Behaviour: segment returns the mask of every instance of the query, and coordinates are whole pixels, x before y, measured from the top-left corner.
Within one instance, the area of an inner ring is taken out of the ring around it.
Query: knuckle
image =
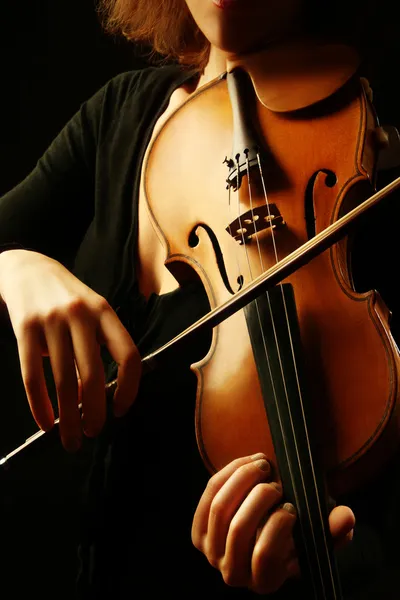
[[[214,497],[217,492],[219,491],[220,487],[218,480],[218,473],[217,473],[211,477],[208,481],[206,487],[206,492],[209,497]]]
[[[245,520],[240,516],[236,513],[231,522],[229,529],[229,535],[233,544],[237,544],[240,540],[242,536],[245,529]]]
[[[40,324],[40,320],[39,316],[35,314],[25,315],[22,318],[14,320],[14,328],[16,332],[17,337],[30,334],[36,331]]]
[[[111,307],[107,300],[102,296],[100,295],[96,295],[92,301],[92,305],[94,310],[99,314],[103,313],[111,309]]]
[[[76,297],[69,298],[65,305],[61,310],[58,308],[55,309],[56,316],[59,318],[60,312],[74,318],[86,317],[88,313],[88,306],[87,302],[83,297],[79,296],[74,296]]]
[[[238,587],[243,585],[243,583],[237,575],[236,576],[235,570],[223,570],[221,574],[226,585],[230,586],[231,587]]]
[[[275,502],[281,497],[282,493],[274,486],[268,483],[261,482],[255,486],[255,493],[259,498],[267,503],[271,503],[271,499]]]
[[[258,594],[272,594],[278,591],[288,577],[285,562],[276,558],[275,560],[271,560],[268,562],[264,562],[259,566],[253,566],[253,578],[251,588],[251,590]]]
[[[257,544],[253,551],[252,562],[256,571],[261,572],[261,571],[266,573],[270,570],[271,564],[273,561],[273,554],[270,546],[267,542],[263,544]]]
[[[237,565],[232,562],[228,561],[222,561],[220,571],[225,584],[231,587],[245,587],[248,585],[249,577],[246,569],[243,568],[243,565]]]
[[[216,556],[214,554],[208,553],[207,552],[206,556],[209,563],[213,568],[220,570],[220,559]]]
[[[191,533],[191,538],[193,546],[198,550],[201,551],[203,550],[203,536],[198,534],[195,528],[193,526]]]
[[[225,512],[225,502],[221,500],[217,497],[215,497],[212,502],[210,508],[210,517],[214,519],[217,523],[223,519]]]
[[[263,594],[272,593],[278,590],[286,578],[286,561],[284,557],[280,556],[272,546],[268,542],[261,545],[256,545],[253,553],[252,562],[252,568],[254,575],[254,591]]]
[[[291,515],[288,511],[284,509],[283,510],[281,505],[274,513],[273,518],[274,518],[275,526],[277,529],[281,530],[282,534],[286,534],[288,527],[292,523],[293,519],[293,515]]]
[[[252,458],[249,456],[240,456],[232,461],[231,464],[235,469],[236,470],[240,469],[241,467],[246,465],[248,466],[252,464],[253,464],[254,460],[249,460]],[[256,456],[262,459],[264,455],[260,453],[260,454]]]
[[[196,540],[198,545],[194,546],[203,553],[209,563],[212,567],[221,571],[221,566],[223,559],[216,551],[215,548],[210,541],[206,534],[198,537],[200,538]]]
[[[60,308],[61,307],[53,307],[47,311],[43,316],[44,323],[48,326],[53,326],[59,324],[62,319],[62,312]]]
[[[238,471],[242,473],[243,473],[254,470],[255,464],[254,462],[249,462],[238,466],[237,472]]]

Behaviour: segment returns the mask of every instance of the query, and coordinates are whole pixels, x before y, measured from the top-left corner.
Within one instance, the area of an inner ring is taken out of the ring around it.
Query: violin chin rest
[[[342,87],[356,72],[360,64],[360,57],[356,49],[344,44],[332,43],[328,44],[315,40],[300,40],[284,46],[276,45],[256,53],[244,55],[228,62],[226,71],[230,72],[237,68],[242,68],[248,73],[252,81],[258,99],[265,107],[274,112],[291,112],[306,108],[329,97]]]

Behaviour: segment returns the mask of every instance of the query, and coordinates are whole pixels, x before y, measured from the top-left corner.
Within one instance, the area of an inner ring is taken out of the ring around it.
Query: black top
[[[204,292],[193,284],[161,298],[153,295],[147,304],[137,288],[134,260],[137,235],[137,203],[142,159],[154,125],[173,91],[192,75],[173,66],[121,74],[110,81],[82,107],[61,132],[29,176],[0,200],[0,246],[12,243],[47,254],[63,263],[88,285],[107,299],[117,312],[143,353],[157,346],[208,310]],[[247,596],[247,592],[225,587],[219,574],[191,544],[190,531],[193,511],[209,477],[197,452],[193,423],[196,380],[186,366],[204,354],[206,338],[191,355],[182,356],[176,369],[165,370],[144,380],[137,400],[127,417],[116,422],[111,419],[100,437],[90,477],[83,521],[79,591],[83,598],[152,598],[168,592],[192,598]],[[400,553],[397,549],[398,529],[395,519],[397,479],[389,475],[392,464],[379,480],[346,501],[355,509],[358,522],[354,543],[342,555],[341,563],[345,590],[350,598],[392,598],[389,591],[382,594],[384,580],[392,590]],[[393,197],[376,209],[359,231],[354,254],[355,284],[360,291],[377,287],[395,314],[398,303],[397,287],[393,281],[393,266],[399,209]],[[286,585],[279,598],[299,593],[300,583]],[[115,365],[105,357],[109,379],[115,374]],[[398,325],[394,315],[393,332],[398,339]]]

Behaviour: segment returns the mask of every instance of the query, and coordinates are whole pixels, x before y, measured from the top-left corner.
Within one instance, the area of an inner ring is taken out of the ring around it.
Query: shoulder
[[[166,66],[148,67],[137,70],[133,70],[120,73],[111,79],[81,106],[81,112],[82,122],[91,124],[92,128],[97,131],[96,136],[103,137],[116,127],[126,125],[126,120],[131,124],[146,123],[160,107],[168,96],[171,90],[189,78],[191,74],[176,65],[164,65]]]
[[[117,111],[125,105],[133,102],[137,102],[143,99],[150,99],[156,96],[162,95],[164,90],[166,93],[168,89],[176,80],[186,77],[181,68],[175,65],[167,65],[169,66],[152,67],[148,67],[138,70],[134,70],[121,73],[117,75],[108,81],[99,92],[100,99],[105,107]]]

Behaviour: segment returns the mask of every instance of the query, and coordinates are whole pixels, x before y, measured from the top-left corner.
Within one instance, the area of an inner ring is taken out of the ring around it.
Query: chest
[[[178,283],[165,266],[166,249],[153,225],[150,212],[147,205],[144,181],[147,160],[152,144],[163,126],[174,111],[188,98],[189,94],[184,88],[178,88],[171,96],[167,108],[157,120],[147,147],[141,169],[138,205],[138,238],[136,252],[136,265],[139,287],[142,294],[147,298],[153,293],[162,294],[172,291],[178,287]]]

